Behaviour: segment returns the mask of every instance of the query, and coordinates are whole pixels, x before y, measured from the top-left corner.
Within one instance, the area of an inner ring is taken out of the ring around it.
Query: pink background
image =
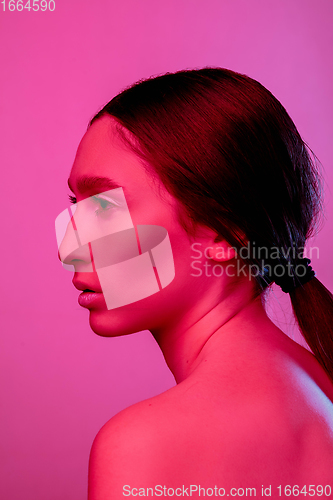
[[[295,121],[302,135],[319,157],[325,170],[326,186],[326,222],[314,245],[320,246],[320,259],[314,262],[318,278],[333,291],[333,212],[332,208],[333,66],[333,2],[329,0],[117,0],[110,1],[56,0],[55,12],[0,12],[1,80],[1,201],[2,205],[1,340],[1,464],[0,497],[9,500],[80,500],[86,498],[88,455],[93,438],[101,426],[114,414],[130,404],[163,391],[174,383],[154,340],[147,331],[124,338],[104,339],[92,334],[88,325],[88,313],[77,305],[77,292],[71,284],[71,274],[62,269],[58,260],[53,221],[67,203],[67,179],[77,146],[89,120],[99,107],[126,85],[140,78],[167,71],[211,65],[222,66],[251,75],[269,88],[283,103]],[[288,302],[278,291],[272,306],[286,332],[294,334],[288,324]]]

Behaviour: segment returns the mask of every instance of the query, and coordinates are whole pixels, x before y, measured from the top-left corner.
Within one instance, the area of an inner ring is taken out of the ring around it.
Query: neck
[[[244,341],[246,337],[250,337],[266,331],[267,327],[276,329],[267,316],[260,297],[253,299],[252,287],[239,287],[239,289],[227,294],[218,302],[212,305],[208,297],[200,303],[200,308],[197,304],[180,319],[168,325],[162,330],[152,332],[164,355],[167,364],[174,376],[177,384],[195,373],[203,362],[212,357],[217,351],[221,365],[225,361],[230,363],[230,359],[224,361],[223,356],[234,347],[236,352],[240,342]]]

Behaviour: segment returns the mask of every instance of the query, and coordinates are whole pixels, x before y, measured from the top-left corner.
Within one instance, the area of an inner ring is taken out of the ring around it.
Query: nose
[[[89,245],[89,244],[79,246],[73,251],[64,258],[63,264],[65,268],[71,267],[71,270],[75,272],[93,272],[93,267]]]
[[[67,208],[56,218],[56,231],[58,246],[58,256],[64,267],[69,270],[77,272],[93,272],[93,267],[90,248],[88,243],[83,245],[81,243],[78,231],[77,230],[74,219]]]

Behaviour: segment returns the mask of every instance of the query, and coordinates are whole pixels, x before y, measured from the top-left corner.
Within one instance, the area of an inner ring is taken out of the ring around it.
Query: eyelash
[[[97,215],[101,213],[105,212],[109,210],[117,205],[104,199],[97,196],[92,196],[92,199],[97,202],[100,206],[100,208],[95,211],[96,216]],[[68,195],[70,203],[72,204],[76,204],[77,200],[75,196],[69,195]],[[107,205],[106,206],[102,206],[103,202]]]
[[[69,195],[68,196],[71,204],[76,204],[77,202],[77,200],[75,196]]]

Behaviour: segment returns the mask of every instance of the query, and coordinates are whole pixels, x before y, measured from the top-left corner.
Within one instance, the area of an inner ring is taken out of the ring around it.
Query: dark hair
[[[319,176],[309,150],[299,134],[293,122],[280,102],[261,84],[245,75],[221,68],[205,68],[171,73],[138,82],[115,97],[99,111],[89,124],[108,113],[135,138],[136,144],[123,134],[124,138],[139,155],[152,167],[166,187],[180,203],[188,217],[183,217],[182,222],[189,234],[198,222],[214,230],[232,246],[239,249],[249,243],[252,250],[247,262],[252,265],[260,263],[253,248],[280,249],[276,261],[266,256],[263,271],[257,277],[256,295],[261,293],[275,277],[265,272],[271,264],[291,265],[294,270],[304,250],[306,239],[312,234],[321,209]],[[333,295],[315,278],[290,292],[293,309],[303,335],[318,360],[333,380]]]

